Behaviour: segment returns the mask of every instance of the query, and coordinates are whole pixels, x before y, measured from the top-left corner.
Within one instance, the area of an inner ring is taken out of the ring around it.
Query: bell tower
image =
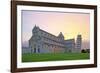
[[[76,44],[76,52],[81,52],[82,40],[82,39],[81,35],[77,35]]]

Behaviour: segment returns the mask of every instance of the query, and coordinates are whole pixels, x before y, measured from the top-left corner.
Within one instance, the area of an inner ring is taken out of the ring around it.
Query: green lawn
[[[33,62],[46,61],[52,61],[65,60],[80,60],[89,59],[89,53],[55,53],[57,54],[52,53],[48,53],[46,54],[22,54],[22,62]]]

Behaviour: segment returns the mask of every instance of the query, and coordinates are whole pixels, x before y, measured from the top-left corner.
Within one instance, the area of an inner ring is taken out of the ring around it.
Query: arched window
[[[40,53],[40,48],[38,48],[38,53]]]
[[[37,51],[38,49],[38,53],[40,53],[40,47],[39,45]]]
[[[36,53],[36,46],[34,49],[34,53]]]

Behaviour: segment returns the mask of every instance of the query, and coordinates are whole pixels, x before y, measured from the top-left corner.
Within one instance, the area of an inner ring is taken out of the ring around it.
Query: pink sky
[[[22,11],[22,41],[23,43],[28,41],[32,35],[32,29],[35,25],[39,26],[39,28],[48,32],[57,36],[58,36],[58,35],[61,31],[64,35],[65,39],[77,38],[75,37],[79,34],[83,35],[82,36],[82,40],[88,44],[87,46],[83,44],[84,45],[83,47],[85,46],[86,47],[88,46],[89,47],[90,34],[89,29],[90,31],[90,16],[89,14],[79,13],[72,13],[56,12],[50,12],[34,11],[24,11],[26,10]]]

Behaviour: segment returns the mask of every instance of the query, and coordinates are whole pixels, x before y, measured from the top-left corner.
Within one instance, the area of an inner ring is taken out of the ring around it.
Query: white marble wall
[[[75,40],[73,39],[71,39],[67,41],[66,42],[63,38],[63,36],[61,32],[60,35],[61,37],[60,38],[45,31],[42,30],[38,27],[34,27],[33,31],[32,29],[33,35],[29,41],[29,45],[31,49],[32,49],[34,53],[59,53],[72,52],[79,52],[80,50],[81,49],[76,49],[75,46]],[[37,51],[35,52],[34,52],[34,48],[37,48],[35,50]],[[78,42],[77,45],[79,44]],[[61,38],[62,37],[62,40]]]

